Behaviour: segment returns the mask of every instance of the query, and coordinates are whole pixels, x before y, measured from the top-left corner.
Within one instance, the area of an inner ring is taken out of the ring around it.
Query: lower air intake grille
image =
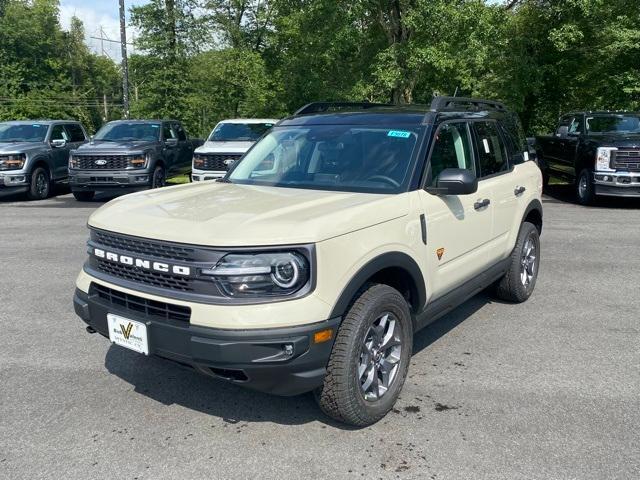
[[[96,295],[103,300],[113,305],[120,306],[133,313],[141,313],[153,317],[170,320],[189,322],[191,312],[190,308],[151,300],[134,295],[122,292],[92,282],[88,295]]]

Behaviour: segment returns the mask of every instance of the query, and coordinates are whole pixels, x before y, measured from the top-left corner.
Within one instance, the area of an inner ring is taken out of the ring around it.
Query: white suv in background
[[[231,165],[242,157],[247,150],[266,132],[279,120],[276,119],[228,119],[218,123],[213,130],[204,145],[194,150],[192,169],[192,181],[212,180],[224,176]]]

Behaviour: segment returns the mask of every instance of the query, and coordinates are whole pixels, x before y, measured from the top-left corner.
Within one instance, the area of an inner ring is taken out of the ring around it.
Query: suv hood
[[[74,151],[79,154],[93,154],[105,152],[124,153],[131,151],[143,151],[146,149],[153,147],[158,144],[158,142],[148,141],[98,141],[83,144]]]
[[[240,185],[225,183],[204,182],[136,193],[111,201],[93,213],[89,220],[90,227],[147,238],[190,244],[224,247],[299,244],[317,242],[391,220],[409,214],[409,194],[383,195]]]
[[[9,143],[0,142],[0,154],[9,153],[27,153],[33,150],[42,150],[45,146],[45,142],[7,142]]]
[[[243,154],[255,143],[251,141],[227,141],[223,142],[215,141],[207,141],[195,150],[196,153],[232,153]]]

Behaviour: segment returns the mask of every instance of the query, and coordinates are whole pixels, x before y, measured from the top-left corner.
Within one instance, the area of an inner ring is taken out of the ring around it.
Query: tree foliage
[[[153,0],[131,9],[132,24],[137,27],[139,53],[131,58],[132,114],[142,117],[175,117],[184,121],[192,134],[205,135],[219,118],[240,116],[282,116],[313,100],[362,100],[403,103],[429,103],[433,93],[483,96],[502,100],[519,112],[529,133],[547,131],[561,112],[576,109],[640,109],[640,10],[636,0],[515,0],[506,1],[462,0]],[[121,97],[118,67],[109,60],[92,54],[83,43],[82,23],[74,19],[69,31],[62,31],[57,20],[58,6],[55,0],[0,0],[0,118],[62,116],[78,118],[96,127],[102,120],[102,96],[117,104]],[[108,117],[120,115],[118,105],[109,106]]]

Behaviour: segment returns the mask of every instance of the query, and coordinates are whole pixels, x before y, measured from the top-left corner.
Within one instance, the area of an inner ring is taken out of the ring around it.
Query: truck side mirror
[[[439,174],[435,187],[429,187],[425,190],[429,193],[440,195],[463,195],[472,194],[476,192],[478,188],[478,180],[474,173],[466,169],[452,168],[447,168]]]
[[[558,128],[556,134],[557,137],[564,138],[568,136],[569,131],[569,127],[564,125]]]

